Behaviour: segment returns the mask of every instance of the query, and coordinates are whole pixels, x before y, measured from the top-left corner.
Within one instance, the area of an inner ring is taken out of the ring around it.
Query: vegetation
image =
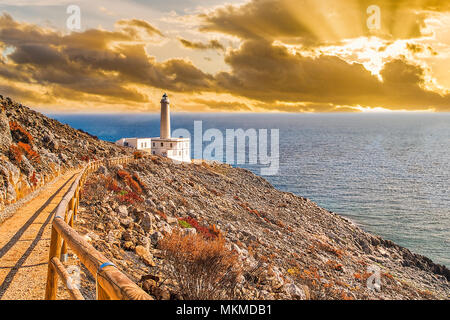
[[[196,230],[200,235],[206,239],[214,239],[219,237],[220,236],[220,232],[215,225],[213,225],[208,228],[198,222],[195,218],[191,217],[187,217],[179,219],[179,224],[184,223],[189,226],[196,229]]]
[[[174,232],[170,235],[165,237],[160,243],[160,247],[163,252],[164,256],[171,264],[171,276],[177,281],[179,288],[179,294],[186,300],[215,300],[232,299],[236,297],[235,289],[242,271],[239,266],[237,255],[225,246],[225,241],[223,237],[218,237],[214,239],[206,239],[200,234],[182,236],[179,232]]]
[[[10,121],[9,124],[12,136],[14,137],[16,141],[19,141],[27,144],[31,144],[33,142],[33,138],[29,132],[21,126],[18,122],[14,121]]]

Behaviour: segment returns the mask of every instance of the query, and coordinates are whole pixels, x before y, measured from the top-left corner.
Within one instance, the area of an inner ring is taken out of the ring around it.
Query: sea
[[[437,263],[450,267],[450,113],[357,113],[323,114],[259,113],[255,114],[237,113],[174,113],[172,117],[172,129],[186,129],[194,135],[194,121],[202,121],[203,132],[209,129],[219,129],[225,137],[227,129],[257,129],[279,129],[279,170],[275,175],[263,176],[279,190],[290,192],[310,199],[322,207],[348,218],[367,231],[393,241],[417,253],[423,254]],[[104,140],[114,142],[123,137],[159,137],[159,114],[46,114],[77,129],[82,129]],[[261,175],[261,165],[245,163],[237,165]]]

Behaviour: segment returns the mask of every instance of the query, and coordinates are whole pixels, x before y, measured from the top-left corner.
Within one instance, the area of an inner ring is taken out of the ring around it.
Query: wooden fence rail
[[[74,220],[76,220],[78,212],[80,195],[80,189],[84,184],[88,175],[98,169],[101,164],[117,165],[126,164],[134,160],[134,156],[108,159],[104,161],[94,161],[89,163],[77,177],[66,194],[57,207],[52,225],[47,281],[45,296],[45,300],[55,300],[57,295],[58,281],[59,277],[61,277],[73,300],[85,300],[78,288],[74,288],[68,273],[61,261],[67,261],[68,247],[74,252],[89,272],[93,275],[96,280],[96,291],[97,299],[102,300],[152,300],[152,298],[114,266],[108,259],[99,252],[80,235],[73,228]]]

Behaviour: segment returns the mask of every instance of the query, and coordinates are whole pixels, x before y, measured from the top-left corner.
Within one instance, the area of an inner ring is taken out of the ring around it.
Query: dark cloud
[[[148,34],[162,35],[159,31],[143,20],[121,20],[118,24],[121,28],[116,31],[97,30],[93,29],[66,35],[36,26],[16,22],[7,14],[0,16],[0,43],[3,48],[12,48],[0,65],[0,75],[12,79],[26,83],[43,85],[54,91],[55,96],[62,93],[64,98],[77,97],[81,94],[95,95],[106,98],[134,102],[147,102],[149,97],[135,89],[131,89],[130,85],[145,86],[180,92],[192,92],[196,90],[208,90],[212,85],[213,77],[196,68],[191,62],[180,59],[173,59],[159,63],[145,52],[146,43],[134,29],[143,29]]]
[[[225,51],[225,47],[217,40],[211,40],[207,43],[197,42],[192,42],[185,39],[180,38],[179,40],[182,45],[187,48],[199,50],[216,50]]]
[[[232,51],[226,56],[225,60],[231,68],[230,72],[219,73],[216,78],[218,86],[234,94],[261,101],[267,104],[279,101],[296,103],[301,102],[320,104],[324,105],[328,104],[346,106],[377,106],[392,109],[422,109],[435,108],[442,111],[448,110],[450,103],[450,95],[442,96],[434,92],[428,91],[422,88],[424,81],[424,70],[417,66],[412,65],[401,59],[387,63],[381,73],[383,83],[360,64],[356,63],[350,64],[335,56],[329,56],[323,55],[316,58],[306,57],[299,54],[291,54],[284,46],[275,46],[265,41],[255,40],[250,40],[243,43],[240,49]]]

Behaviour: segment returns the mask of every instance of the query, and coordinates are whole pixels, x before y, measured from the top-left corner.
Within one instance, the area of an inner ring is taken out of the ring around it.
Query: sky
[[[56,112],[158,112],[161,95],[167,91],[172,103],[172,110],[182,112],[368,112],[410,111],[450,112],[450,0],[150,0],[88,0],[76,1],[54,0],[0,0],[0,93],[35,109]],[[75,5],[79,12],[70,10]]]

